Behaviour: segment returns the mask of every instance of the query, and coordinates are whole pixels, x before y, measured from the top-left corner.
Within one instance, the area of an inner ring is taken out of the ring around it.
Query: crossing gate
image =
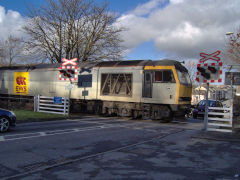
[[[233,112],[232,107],[228,108],[220,107],[209,107],[208,114],[208,120],[207,131],[213,131],[228,132],[232,132],[233,123]]]
[[[69,98],[64,97],[60,99],[62,100],[56,103],[54,97],[50,97],[37,95],[37,96],[34,97],[34,111],[41,112],[50,113],[59,114],[68,115],[69,113],[70,105]]]

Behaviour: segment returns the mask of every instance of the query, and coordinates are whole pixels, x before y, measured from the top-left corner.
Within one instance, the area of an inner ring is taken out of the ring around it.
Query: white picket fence
[[[34,111],[41,112],[51,113],[58,114],[68,115],[69,113],[69,109],[70,105],[69,98],[64,97],[60,98],[63,100],[59,103],[58,101],[58,103],[54,102],[54,97],[41,96],[39,95],[34,97]]]
[[[232,107],[228,108],[220,107],[209,107],[208,118],[208,119],[207,131],[213,131],[228,132],[232,132],[233,122],[233,112]],[[216,112],[211,112],[212,110]]]

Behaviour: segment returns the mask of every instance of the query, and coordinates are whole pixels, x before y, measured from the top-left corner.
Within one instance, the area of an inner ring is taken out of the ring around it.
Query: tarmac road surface
[[[67,179],[145,179],[239,179],[240,169],[240,142],[237,137],[233,142],[230,135],[203,133],[201,129],[203,125],[201,120],[177,120],[171,123],[160,123],[156,121],[151,121],[131,120],[119,118],[112,118],[96,117],[92,116],[79,119],[26,123],[19,124],[16,129],[8,133],[0,134],[0,179],[24,179],[22,180],[42,179],[60,180]],[[227,140],[221,137],[229,137]]]

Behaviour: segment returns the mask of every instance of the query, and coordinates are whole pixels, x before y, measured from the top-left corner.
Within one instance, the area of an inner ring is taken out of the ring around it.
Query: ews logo
[[[26,85],[26,77],[25,77],[19,76],[21,77],[17,77],[16,80],[17,84],[20,85]]]
[[[15,72],[14,77],[14,94],[25,95],[29,94],[28,93],[28,72]]]

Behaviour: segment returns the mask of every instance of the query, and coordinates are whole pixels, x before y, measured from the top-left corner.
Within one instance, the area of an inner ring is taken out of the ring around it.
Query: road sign
[[[82,96],[88,96],[88,90],[83,90],[82,92]]]
[[[75,66],[78,64],[74,61],[77,61],[77,58],[71,59],[70,60],[63,58],[62,62],[63,60],[62,66],[65,66],[69,64]]]
[[[219,50],[215,52],[210,54],[204,53],[200,53],[200,56],[203,58],[200,59],[200,63],[203,63],[208,60],[213,60],[219,62],[220,61],[220,57],[217,56],[222,52]]]
[[[66,90],[70,90],[74,89],[75,85],[74,87],[74,84],[66,84],[65,87]]]
[[[202,57],[199,61],[200,64],[197,65],[197,74],[196,81],[205,83],[209,83],[222,82],[222,67],[223,63],[221,62],[220,61],[220,57],[217,56],[220,55],[221,51],[219,50],[215,52],[210,54],[204,53],[200,53],[200,57]],[[207,63],[206,62],[206,61],[211,61]]]
[[[54,102],[54,104],[62,104],[62,97],[59,97],[55,96],[53,100]]]

